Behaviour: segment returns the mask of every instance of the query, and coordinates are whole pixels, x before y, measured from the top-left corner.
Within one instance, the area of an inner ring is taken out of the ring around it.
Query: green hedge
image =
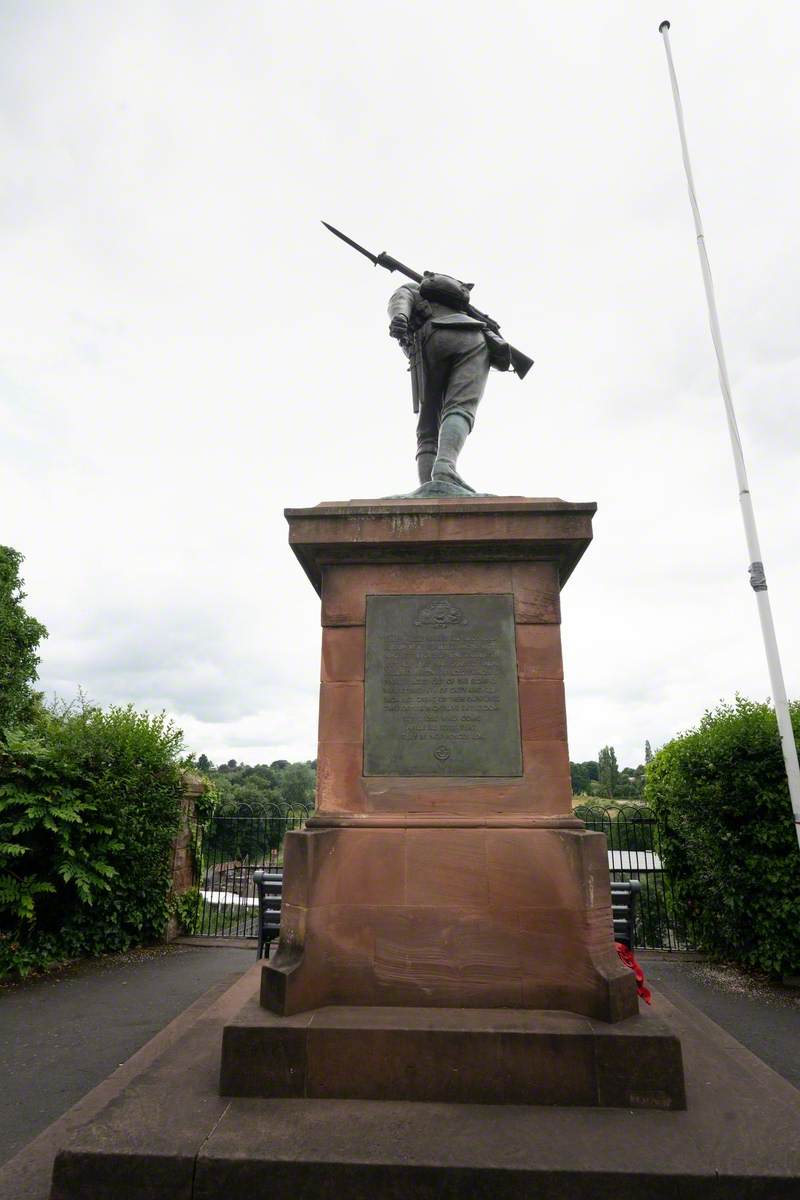
[[[179,825],[182,790],[182,735],[164,717],[138,713],[131,707],[84,707],[42,712],[31,725],[0,734],[0,974],[26,971],[68,958],[120,951],[161,938],[168,917],[172,842]]]
[[[656,754],[647,768],[646,799],[659,820],[664,866],[672,885],[676,904],[690,923],[696,945],[713,956],[778,975],[800,972],[800,861],[775,713],[771,706],[740,698],[705,714],[698,727],[671,741]],[[800,733],[800,705],[793,704],[792,717],[796,739]]]

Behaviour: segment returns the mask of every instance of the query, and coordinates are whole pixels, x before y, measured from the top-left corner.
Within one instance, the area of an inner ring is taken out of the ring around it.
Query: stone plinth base
[[[220,1082],[222,1096],[424,1101],[665,1109],[686,1108],[680,1042],[663,1022],[648,1012],[612,1026],[564,1012],[525,1010],[330,1007],[288,1018],[276,1018],[253,1001],[224,1029]]]
[[[367,1200],[638,1200],[784,1200],[800,1197],[800,1093],[688,1003],[671,1004],[662,993],[654,993],[653,1012],[681,1038],[686,1066],[687,1110],[678,1111],[506,1104],[490,1105],[365,1100],[226,1098],[216,1094],[221,1030],[243,1017],[242,1002],[254,1009],[255,969],[177,1040],[165,1032],[147,1049],[145,1070],[117,1072],[103,1086],[105,1096],[81,1116],[85,1101],[0,1172],[0,1200],[152,1200],[227,1200],[241,1196],[294,1200],[303,1197]],[[48,1177],[57,1150],[51,1192]]]
[[[280,947],[263,971],[261,1001],[271,1010],[284,1016],[330,1004],[564,1010],[612,1022],[636,1015],[638,1008],[634,979],[613,948],[605,837],[585,830],[490,822],[418,824],[411,817],[401,826],[394,817],[392,825],[343,826],[288,833],[284,850],[284,887]]]

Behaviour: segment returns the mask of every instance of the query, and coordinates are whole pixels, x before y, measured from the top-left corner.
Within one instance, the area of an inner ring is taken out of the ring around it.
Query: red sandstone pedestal
[[[321,597],[323,625],[317,811],[305,832],[289,834],[286,842],[282,926],[278,952],[264,970],[261,1002],[277,1013],[290,1014],[328,1004],[559,1009],[616,1022],[637,1012],[634,981],[614,952],[605,839],[572,816],[560,631],[559,592],[591,539],[592,504],[503,499],[355,502],[288,511],[291,544]],[[364,774],[364,736],[367,597],[384,596],[508,596],[513,610],[521,760],[520,774],[502,777],[410,776]]]
[[[317,809],[306,830],[286,835],[281,933],[277,951],[262,971],[261,1006],[283,1018],[331,1006],[348,1007],[347,1019],[324,1019],[325,1037],[314,1044],[328,1046],[330,1073],[342,1079],[340,1058],[354,1053],[353,1031],[381,1028],[380,1098],[408,1095],[408,1075],[424,1041],[434,1062],[455,1027],[459,1032],[460,1059],[473,1082],[463,1099],[480,1100],[503,1089],[488,1080],[501,1040],[490,1010],[517,1010],[516,1044],[522,1048],[533,1103],[544,1043],[568,1071],[576,1014],[593,1022],[622,1022],[638,1013],[635,981],[614,950],[606,840],[572,815],[560,634],[560,591],[589,543],[595,505],[515,498],[358,501],[287,511],[291,545],[323,602]],[[252,1094],[271,1094],[272,1063],[307,1033],[266,1015],[247,1032],[226,1030],[222,1079],[232,1095],[258,1060],[267,1074]],[[639,1087],[639,1103],[681,1107],[682,1085],[662,1088],[658,1075],[682,1079],[679,1044],[650,1024],[644,1035],[653,1077],[650,1099]],[[307,1094],[305,1048],[297,1059],[290,1094]],[[426,1085],[428,1099],[453,1093],[444,1077]],[[597,1036],[581,1026],[591,1044],[584,1065],[601,1053]],[[527,1010],[550,1010],[547,1021],[524,1018]],[[364,1013],[365,1008],[393,1009],[384,1019]],[[455,1020],[452,1010],[476,1010],[472,1019]],[[572,1101],[585,1104],[585,1077]],[[634,1036],[620,1052],[630,1064]],[[317,1049],[315,1073],[327,1072]],[[408,774],[390,773],[394,761]]]

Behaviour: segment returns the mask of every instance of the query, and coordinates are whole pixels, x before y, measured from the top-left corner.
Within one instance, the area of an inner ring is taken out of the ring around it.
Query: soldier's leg
[[[430,481],[437,452],[443,390],[446,377],[446,362],[437,352],[440,335],[439,331],[435,331],[425,339],[423,351],[423,372],[424,384],[420,398],[420,409],[417,430],[417,465],[420,485]]]
[[[416,455],[417,467],[420,484],[430,481],[433,467],[436,457],[438,441],[438,412],[429,410],[434,407],[422,404],[420,410],[417,432],[417,451]]]
[[[433,467],[436,457],[436,452],[433,450],[424,449],[418,450],[416,458],[419,483],[423,484],[431,481]]]
[[[488,350],[482,333],[458,334],[454,332],[448,336],[461,338],[461,349],[451,358],[451,368],[442,403],[437,455],[432,472],[433,481],[454,483],[468,491],[474,491],[457,472],[456,465],[459,454],[474,423],[477,408],[484,391],[490,365]]]
[[[466,417],[459,413],[449,413],[443,420],[440,428],[437,452],[432,470],[432,478],[439,482],[451,482],[470,492],[476,491],[462,479],[456,469],[457,459],[469,433],[471,427]]]

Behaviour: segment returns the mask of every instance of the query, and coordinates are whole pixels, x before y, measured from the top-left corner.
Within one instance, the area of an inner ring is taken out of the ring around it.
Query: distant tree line
[[[287,830],[301,827],[305,817],[313,811],[315,800],[316,764],[314,760],[296,762],[280,759],[268,764],[247,765],[231,759],[216,766],[202,753],[196,763],[207,779],[213,803],[204,838],[205,851],[216,861],[265,862],[267,856],[279,851]],[[236,818],[256,818],[256,820],[241,820]]]
[[[599,751],[597,760],[581,762],[569,762],[573,795],[595,797],[605,799],[638,800],[643,798],[647,765],[653,757],[650,744],[648,740],[645,744],[645,762],[636,767],[619,768],[614,746],[607,745]]]
[[[215,766],[204,753],[198,757],[197,765],[211,783],[216,794],[214,813],[218,817],[251,816],[287,816],[314,808],[316,780],[316,760],[293,762],[281,759],[268,764],[249,765],[232,759]]]

